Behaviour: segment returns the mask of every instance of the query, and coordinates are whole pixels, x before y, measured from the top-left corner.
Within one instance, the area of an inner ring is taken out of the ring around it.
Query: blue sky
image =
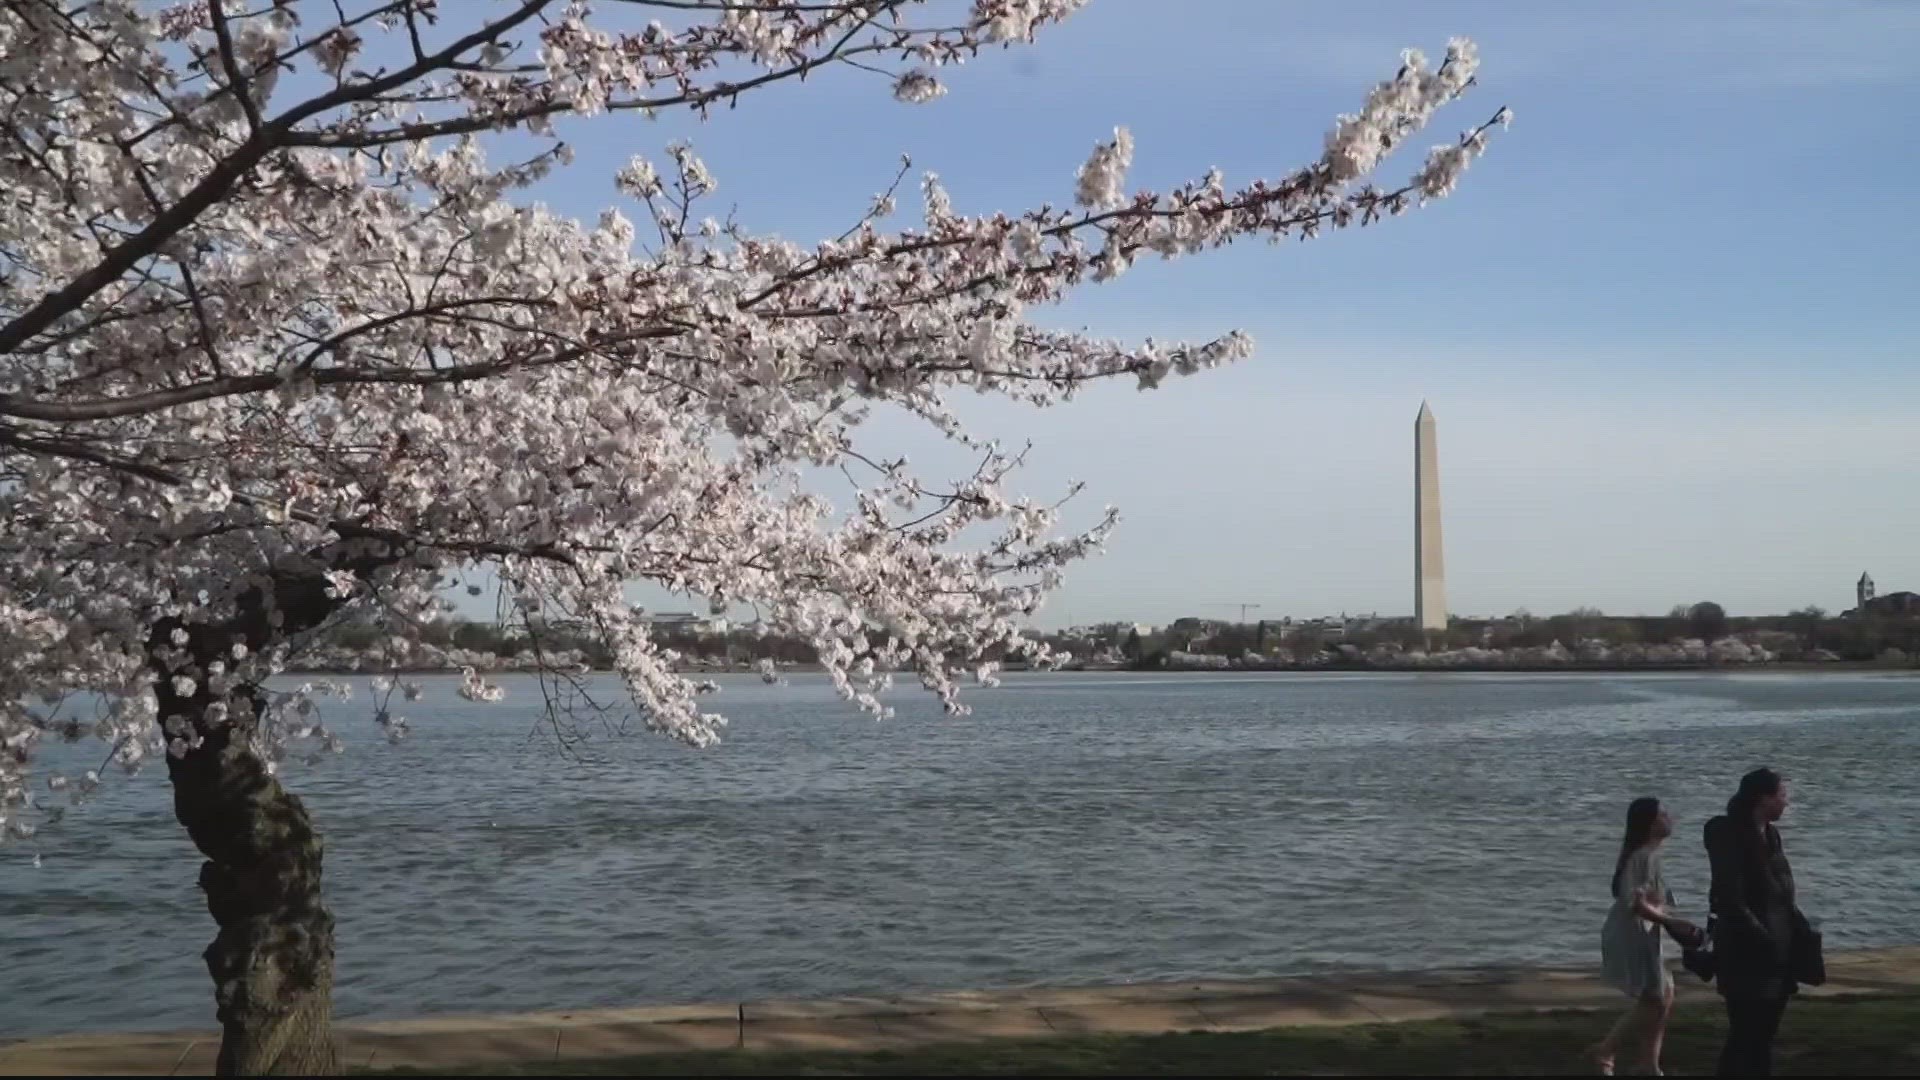
[[[950,95],[924,106],[894,104],[881,77],[850,70],[749,96],[711,120],[604,118],[583,129],[577,164],[538,192],[556,208],[588,218],[617,200],[609,177],[626,158],[690,135],[744,224],[806,241],[841,231],[891,176],[901,152],[941,175],[961,210],[1017,209],[1067,198],[1087,149],[1124,123],[1137,140],[1132,184],[1165,187],[1218,165],[1232,181],[1279,174],[1314,157],[1335,114],[1352,110],[1411,44],[1437,57],[1454,33],[1480,43],[1482,83],[1415,150],[1511,106],[1518,117],[1450,199],[1385,225],[1278,248],[1258,244],[1134,271],[1038,318],[1124,337],[1205,338],[1238,326],[1260,343],[1255,360],[1148,394],[1114,385],[1047,412],[985,404],[970,410],[984,429],[1037,444],[1021,488],[1040,496],[1085,479],[1083,518],[1117,503],[1124,525],[1104,557],[1077,567],[1041,623],[1228,614],[1256,602],[1262,616],[1411,611],[1412,420],[1423,397],[1438,415],[1451,608],[1458,613],[1555,612],[1586,604],[1625,614],[1713,598],[1738,614],[1851,605],[1851,582],[1865,568],[1886,588],[1920,588],[1920,384],[1911,296],[1920,219],[1911,115],[1920,104],[1920,3],[1563,4],[1098,0],[1031,48],[991,53],[949,75]],[[960,463],[922,433],[881,423],[871,437],[941,472]],[[1390,181],[1418,166],[1411,155],[1387,166]]]

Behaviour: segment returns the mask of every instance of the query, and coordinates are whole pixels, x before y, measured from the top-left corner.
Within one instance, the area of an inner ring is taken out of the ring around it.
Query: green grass
[[[1581,1053],[1607,1030],[1612,1014],[1569,1011],[1346,1027],[1288,1028],[1249,1033],[1194,1033],[985,1041],[870,1052],[700,1052],[530,1064],[521,1067],[438,1071],[437,1075],[734,1075],[1518,1075],[1592,1073]],[[1796,1000],[1789,1008],[1776,1047],[1775,1072],[1782,1075],[1920,1075],[1920,996],[1905,996]],[[1712,1075],[1725,1026],[1718,1006],[1697,1005],[1677,1009],[1663,1056],[1667,1074]],[[391,1070],[388,1074],[427,1075],[416,1070]],[[1621,1073],[1633,1071],[1623,1059]]]

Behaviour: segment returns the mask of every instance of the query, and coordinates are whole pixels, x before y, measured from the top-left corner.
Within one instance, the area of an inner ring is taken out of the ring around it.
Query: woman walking
[[[1660,848],[1672,831],[1672,821],[1656,798],[1639,798],[1628,807],[1625,834],[1615,865],[1611,886],[1614,901],[1601,931],[1603,981],[1627,994],[1635,1002],[1592,1052],[1601,1075],[1612,1075],[1616,1057],[1624,1048],[1632,1050],[1649,1075],[1661,1075],[1659,1061],[1666,1023],[1672,1007],[1674,984],[1663,958],[1663,928],[1679,936],[1692,933],[1692,927],[1669,913],[1672,897],[1663,880]]]
[[[1703,834],[1713,873],[1710,891],[1717,982],[1727,1010],[1729,1029],[1717,1069],[1720,1076],[1771,1076],[1772,1045],[1784,1010],[1799,981],[1814,983],[1824,980],[1818,935],[1796,908],[1794,878],[1775,824],[1789,804],[1785,781],[1776,771],[1762,768],[1745,774],[1724,815],[1707,821]]]

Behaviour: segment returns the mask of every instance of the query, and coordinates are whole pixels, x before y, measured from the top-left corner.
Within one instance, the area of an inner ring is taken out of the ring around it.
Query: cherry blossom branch
[[[213,30],[217,39],[220,61],[227,78],[227,86],[243,111],[250,131],[257,133],[263,124],[257,104],[252,99],[248,81],[237,58],[223,0],[206,0],[206,6]]]
[[[577,5],[522,1],[505,8],[382,2],[299,39],[280,10],[191,3],[114,22],[104,8],[11,0],[0,26],[0,335],[0,742],[38,733],[13,703],[50,690],[88,690],[110,704],[100,727],[124,765],[217,729],[218,707],[248,709],[248,747],[274,761],[294,738],[334,739],[295,705],[253,694],[327,619],[372,606],[403,626],[439,610],[445,565],[488,563],[525,613],[570,612],[593,626],[644,723],[696,745],[714,740],[722,726],[624,597],[630,581],[743,605],[812,646],[838,694],[880,716],[892,672],[907,670],[956,712],[962,669],[986,681],[1073,564],[1098,553],[1118,519],[1112,509],[1066,529],[1060,501],[1011,491],[1022,459],[969,428],[952,403],[973,392],[1052,406],[1095,379],[1135,378],[1143,389],[1250,355],[1251,339],[1230,330],[1197,342],[1118,341],[1044,328],[1035,313],[1154,254],[1179,259],[1254,237],[1303,239],[1399,214],[1448,193],[1489,142],[1488,123],[1436,148],[1400,182],[1374,183],[1385,159],[1474,84],[1473,47],[1457,41],[1437,67],[1410,52],[1298,169],[1232,187],[1216,172],[1164,191],[1130,189],[1133,138],[1117,128],[1061,186],[1071,205],[960,215],[936,176],[922,178],[923,222],[890,226],[906,166],[850,227],[820,244],[800,245],[707,215],[719,182],[684,142],[658,166],[639,155],[613,177],[624,200],[587,223],[539,207],[528,190],[569,160],[545,118],[672,103],[696,109],[845,60],[904,68],[892,91],[906,102],[938,96],[934,72],[1070,14],[1077,0],[973,0],[956,26],[910,26],[907,4],[711,3],[677,30],[609,31]],[[866,445],[862,424],[888,405],[977,455],[970,474],[932,483],[898,453]],[[546,139],[539,154],[489,163],[486,133],[509,126]],[[255,609],[286,581],[304,608],[272,626]],[[288,74],[320,72],[323,89],[284,105],[274,92]],[[395,61],[368,74],[355,59],[380,34]],[[0,754],[0,794],[17,790],[25,765]],[[155,701],[200,715],[166,731]],[[853,487],[825,498],[814,481],[837,470]],[[542,683],[559,709],[574,701],[563,676]],[[486,701],[500,692],[475,673],[461,691]],[[244,656],[213,638],[245,622]],[[570,662],[536,641],[542,666]]]
[[[0,327],[0,354],[11,352],[98,293],[198,219],[280,144],[296,123],[344,104],[411,82],[449,60],[506,31],[537,14],[550,0],[526,0],[516,12],[459,39],[438,53],[390,75],[316,97],[255,130],[234,152],[216,165],[190,191],[129,240],[110,248],[105,258]]]

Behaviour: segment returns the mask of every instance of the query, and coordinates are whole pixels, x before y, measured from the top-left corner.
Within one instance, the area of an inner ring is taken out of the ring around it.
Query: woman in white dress
[[[1680,935],[1690,933],[1692,926],[1668,913],[1673,899],[1663,879],[1660,848],[1672,831],[1672,820],[1655,798],[1634,799],[1628,809],[1625,835],[1612,877],[1613,902],[1601,934],[1603,980],[1632,998],[1634,1003],[1594,1049],[1594,1060],[1603,1075],[1612,1075],[1616,1056],[1626,1045],[1636,1050],[1649,1075],[1661,1075],[1659,1060],[1666,1023],[1673,1004],[1674,982],[1663,958],[1663,928]]]

